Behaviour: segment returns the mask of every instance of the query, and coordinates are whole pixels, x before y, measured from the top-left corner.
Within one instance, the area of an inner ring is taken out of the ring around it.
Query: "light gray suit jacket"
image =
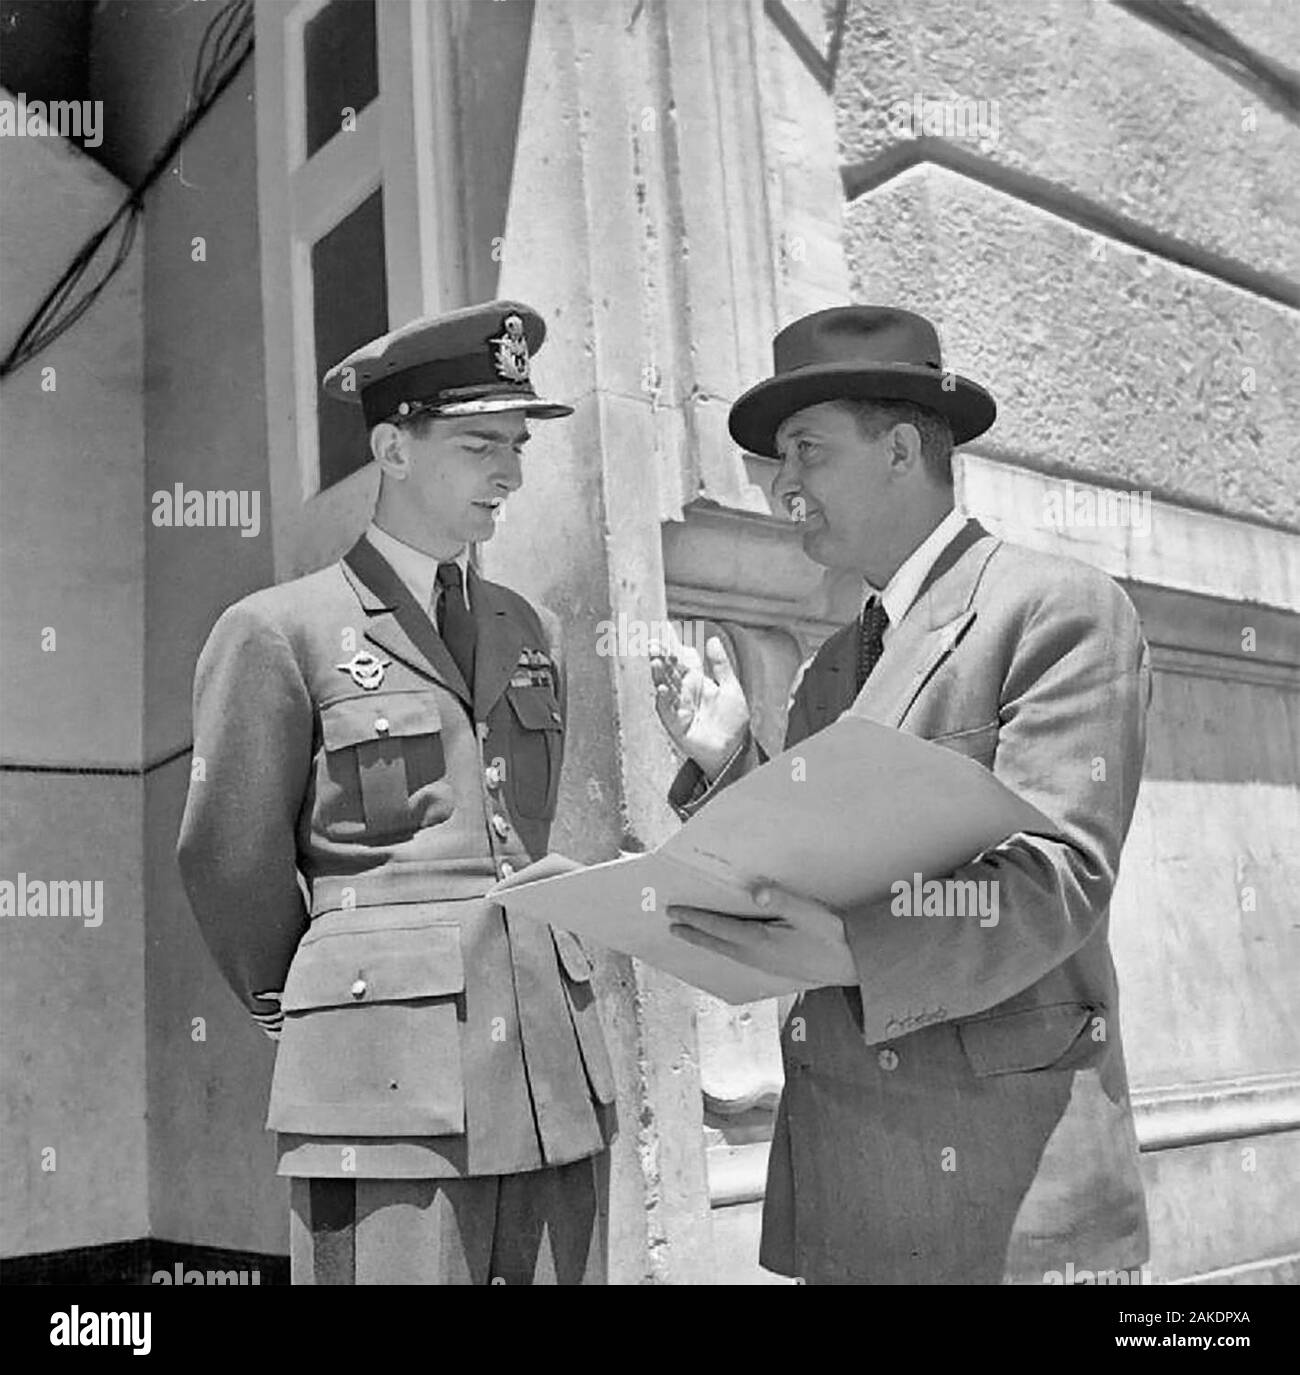
[[[943,552],[855,702],[856,622],[830,637],[806,669],[792,701],[785,744],[793,745],[850,710],[959,751],[988,769],[1057,824],[1055,836],[1016,834],[951,877],[998,885],[999,918],[995,927],[968,916],[897,916],[887,901],[845,914],[859,987],[817,989],[797,1000],[782,1034],[786,1079],[769,1167],[761,1260],[766,1267],[816,1283],[1041,1283],[1051,1271],[1133,1269],[1147,1259],[1146,1219],[1120,1034],[1116,980],[1108,942],[1108,906],[1140,781],[1150,689],[1149,655],[1134,608],[1117,583],[1084,564],[1007,545],[970,521]],[[671,799],[688,815],[764,757],[752,744],[709,789],[691,764],[678,775]]]

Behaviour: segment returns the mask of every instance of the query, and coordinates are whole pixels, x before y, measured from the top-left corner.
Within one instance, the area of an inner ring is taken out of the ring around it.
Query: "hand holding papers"
[[[813,899],[766,884],[754,888],[753,897],[768,919],[729,915],[697,907],[669,906],[670,933],[703,951],[711,952],[765,974],[786,976],[798,986],[812,987],[856,985],[860,977],[842,914]]]
[[[941,878],[1017,831],[1055,833],[1053,824],[978,764],[950,750],[857,716],[848,715],[729,786],[655,851],[564,873],[570,862],[551,855],[497,885],[489,894],[511,914],[544,920],[646,961],[734,1004],[805,987],[791,978],[767,974],[684,942],[669,933],[666,909],[675,904],[763,919],[750,891],[763,881],[840,909],[887,897],[896,883],[912,884],[915,875]]]

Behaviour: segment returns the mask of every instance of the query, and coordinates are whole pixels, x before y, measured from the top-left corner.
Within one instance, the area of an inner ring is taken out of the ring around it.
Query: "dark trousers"
[[[602,1284],[606,1282],[608,1156],[600,1155],[564,1165],[518,1174],[457,1179],[382,1179],[292,1178],[290,1237],[292,1284]]]

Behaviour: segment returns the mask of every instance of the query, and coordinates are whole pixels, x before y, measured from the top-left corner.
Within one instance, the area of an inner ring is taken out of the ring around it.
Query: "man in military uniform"
[[[484,894],[500,878],[545,853],[558,790],[565,730],[565,678],[555,617],[476,573],[468,546],[491,537],[502,502],[519,486],[529,420],[572,413],[536,396],[527,365],[546,334],[542,318],[519,302],[495,302],[412,323],[355,351],[324,378],[328,393],[361,404],[382,482],[372,524],[339,564],[239,601],[219,618],[196,666],[194,755],[205,764],[188,795],[177,854],[192,908],[218,965],[249,1012],[279,1042],[267,1126],[278,1131],[279,1172],[291,1178],[291,1264],[294,1283],[601,1283],[605,1277],[604,1153],[613,1133],[613,1078],[594,1003],[589,959],[571,933],[508,919]]]

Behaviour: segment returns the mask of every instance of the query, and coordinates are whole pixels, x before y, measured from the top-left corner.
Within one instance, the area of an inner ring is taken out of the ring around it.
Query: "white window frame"
[[[358,511],[368,506],[375,482],[368,464],[322,492],[317,417],[320,377],[337,359],[315,359],[311,251],[315,243],[382,186],[389,328],[463,303],[464,269],[455,210],[439,215],[435,207],[457,206],[450,7],[435,0],[375,0],[378,94],[356,117],[356,129],[339,133],[307,158],[304,28],[331,0],[258,0],[255,11],[258,184],[272,538],[276,578],[291,576],[333,559],[358,527]]]

